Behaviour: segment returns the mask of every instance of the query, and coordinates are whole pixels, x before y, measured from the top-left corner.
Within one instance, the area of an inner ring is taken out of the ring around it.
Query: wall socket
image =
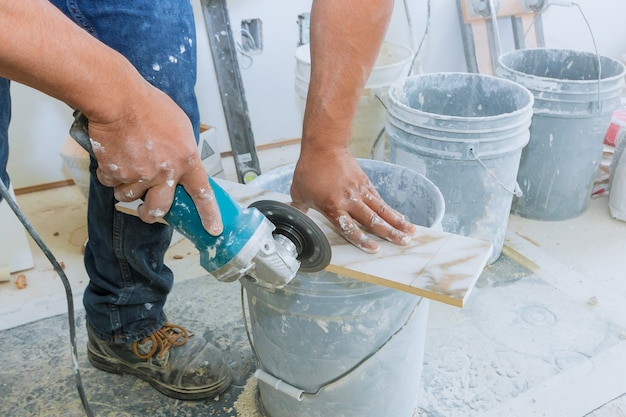
[[[262,29],[262,20],[258,18],[251,19],[245,19],[241,21],[241,29],[240,33],[241,41],[241,47],[244,52],[251,53],[261,53],[263,48]]]

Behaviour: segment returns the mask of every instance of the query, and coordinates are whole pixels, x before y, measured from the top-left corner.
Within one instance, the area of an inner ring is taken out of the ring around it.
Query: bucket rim
[[[411,107],[401,102],[396,95],[399,89],[403,90],[405,83],[410,80],[420,78],[432,78],[443,75],[452,76],[456,75],[468,78],[479,78],[490,79],[502,84],[507,85],[524,93],[529,101],[526,104],[518,109],[511,112],[488,116],[480,116],[481,122],[490,121],[498,121],[503,119],[520,117],[525,113],[532,113],[535,99],[533,94],[529,89],[517,82],[504,78],[486,74],[472,73],[453,71],[448,72],[443,72],[416,74],[394,83],[390,88],[388,93],[388,97],[393,106],[388,106],[388,113],[401,120],[404,120],[396,113],[394,113],[394,106],[402,111],[431,118],[440,119],[444,119],[452,121],[469,121],[476,120],[478,117],[468,116],[442,115],[443,114],[429,112]]]
[[[401,50],[407,54],[400,59],[399,61],[384,65],[374,65],[373,69],[385,69],[399,66],[400,65],[405,65],[407,60],[412,57],[414,53],[413,49],[405,45],[399,43],[384,41],[381,47],[381,51],[384,45],[388,45],[392,47],[396,50]],[[296,48],[295,55],[296,61],[305,65],[309,66],[311,65],[310,50],[310,45],[311,44],[307,43]],[[308,51],[308,55],[303,56],[303,51]]]
[[[623,63],[611,57],[586,51],[564,48],[528,48],[509,51],[502,54],[498,57],[498,63],[497,68],[498,72],[505,71],[523,78],[532,79],[550,82],[566,82],[569,84],[580,85],[595,84],[599,82],[607,84],[615,81],[626,76],[626,65]],[[598,58],[607,60],[621,68],[621,70],[619,74],[604,78],[598,78],[586,80],[579,80],[561,79],[552,77],[548,77],[532,74],[518,70],[504,64],[503,60],[514,55],[521,55],[536,52],[536,51],[569,53],[589,57],[597,60]],[[617,86],[615,88],[621,90],[621,87]]]

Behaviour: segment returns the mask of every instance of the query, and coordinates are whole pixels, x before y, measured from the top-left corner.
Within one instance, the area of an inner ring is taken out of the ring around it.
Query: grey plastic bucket
[[[493,263],[501,254],[513,196],[516,191],[516,178],[522,149],[529,140],[529,127],[532,115],[533,96],[526,88],[508,80],[486,75],[463,73],[434,73],[411,76],[390,89],[386,130],[389,137],[391,162],[414,169],[427,177],[441,190],[445,200],[446,210],[443,221],[445,231],[491,242],[495,248],[488,262]]]
[[[300,273],[284,289],[271,291],[243,280],[249,313],[253,347],[259,362],[258,379],[258,406],[265,417],[378,417],[382,416],[411,417],[417,405],[423,360],[429,300],[392,289],[355,280],[325,271],[311,274]],[[406,214],[414,223],[439,228],[445,202],[437,188],[424,177],[408,169],[379,161],[358,160],[387,203]],[[251,186],[288,193],[294,168],[292,164],[261,175],[251,182]],[[405,191],[400,194],[395,192],[399,187]]]
[[[534,95],[534,113],[530,130],[530,142],[522,153],[518,181],[523,193],[522,197],[513,200],[512,213],[528,218],[540,220],[562,220],[575,217],[584,212],[589,205],[595,180],[599,173],[599,166],[602,159],[604,135],[610,123],[612,112],[617,108],[624,85],[624,65],[614,59],[580,51],[550,49],[529,49],[509,52],[500,57],[497,73],[528,88]]]

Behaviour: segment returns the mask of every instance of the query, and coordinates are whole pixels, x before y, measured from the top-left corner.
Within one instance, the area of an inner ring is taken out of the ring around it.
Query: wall
[[[298,39],[297,15],[310,9],[311,0],[231,1],[227,2],[235,39],[239,39],[238,30],[242,19],[259,18],[263,21],[264,52],[253,56],[251,67],[241,70],[256,144],[263,144],[299,137],[301,117],[294,88],[294,53]],[[71,122],[71,112],[67,106],[36,91],[14,83],[12,90],[13,102],[13,119],[10,129],[11,154],[8,168],[16,188],[58,181],[71,177],[63,167],[58,153],[67,135],[67,130]],[[429,35],[422,51],[422,67],[425,72],[452,71],[465,71],[465,64],[456,0],[432,0],[431,21]],[[218,127],[220,151],[230,149],[205,27],[199,0],[192,0],[197,15],[199,76],[197,90],[202,121]],[[626,26],[623,22],[626,11],[626,2],[611,0],[578,0],[591,26],[600,53],[621,60],[626,51]],[[543,16],[547,47],[593,51],[593,41],[577,8],[550,7]],[[411,46],[420,40],[425,28],[427,0],[411,0],[410,11],[415,37],[409,33],[403,2],[397,1],[387,37],[389,41]],[[511,46],[503,24],[502,33],[504,51]],[[242,65],[250,64],[245,57],[239,57]]]

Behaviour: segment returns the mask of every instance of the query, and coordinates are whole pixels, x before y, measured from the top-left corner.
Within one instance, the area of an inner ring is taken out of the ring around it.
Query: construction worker
[[[89,361],[97,368],[113,372],[132,374],[145,380],[165,394],[178,399],[212,398],[228,388],[233,375],[218,349],[199,336],[169,322],[162,309],[173,283],[173,272],[162,262],[173,232],[169,226],[156,222],[170,208],[177,183],[192,196],[207,232],[217,236],[222,230],[220,214],[197,152],[199,113],[194,89],[196,80],[196,42],[192,7],[188,0],[139,0],[131,2],[83,0],[0,0],[0,78],[0,142],[0,174],[5,184],[10,183],[6,171],[10,112],[9,79],[28,85],[62,101],[87,115],[94,154],[88,204],[88,242],[85,252],[85,266],[90,279],[83,298],[87,320]],[[398,244],[406,243],[414,227],[384,203],[347,149],[351,125],[362,90],[376,59],[394,5],[392,0],[314,0],[311,12],[311,50],[312,72],[304,120],[301,154],[295,170],[292,192],[293,205],[305,211],[311,207],[325,214],[349,241],[367,252],[376,252],[377,244],[367,235],[368,231]],[[131,201],[141,197],[144,201],[136,218],[114,210],[115,201]]]

